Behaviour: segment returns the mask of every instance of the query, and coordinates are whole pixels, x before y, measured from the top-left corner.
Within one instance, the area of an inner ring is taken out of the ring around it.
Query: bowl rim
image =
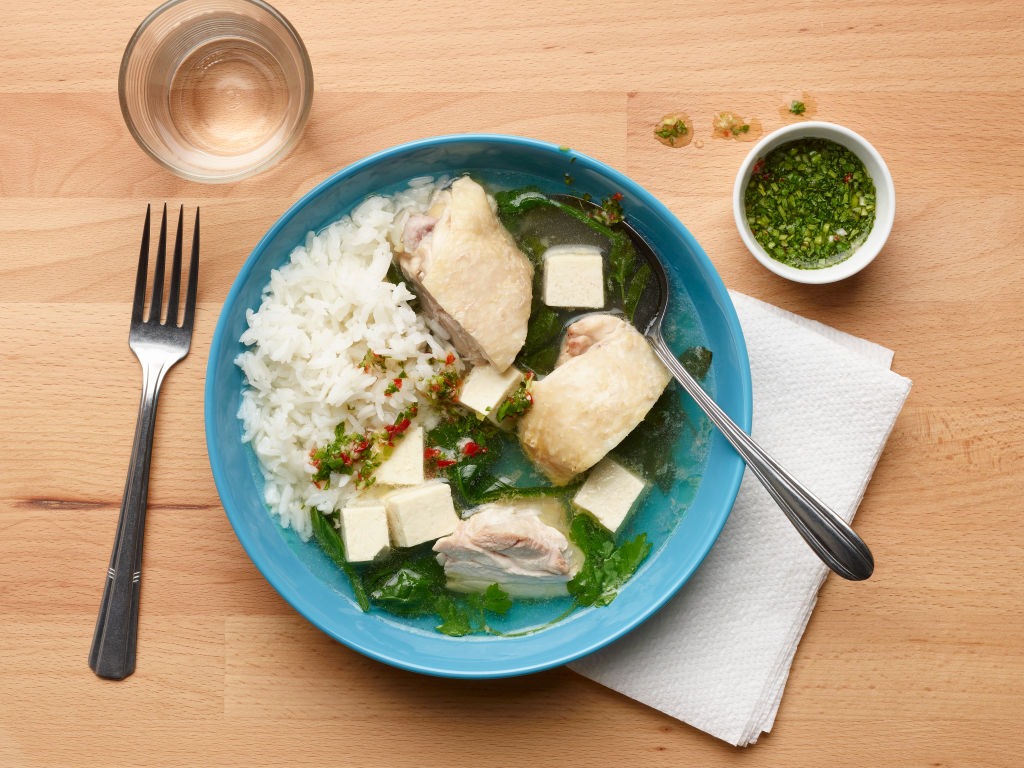
[[[764,137],[751,149],[738,170],[733,191],[733,210],[735,223],[740,236],[750,253],[765,267],[776,274],[793,281],[806,284],[827,284],[847,278],[860,271],[873,261],[884,246],[893,226],[896,200],[892,176],[882,156],[868,141],[855,132],[841,125],[822,121],[801,121],[780,128]],[[866,156],[875,162],[881,170],[880,178],[872,178],[877,186],[882,185],[888,193],[889,204],[883,212],[876,208],[876,219],[869,238],[877,232],[875,242],[870,244],[866,241],[847,260],[819,269],[799,269],[782,263],[770,257],[752,235],[745,216],[744,195],[751,168],[758,159],[783,142],[812,135],[819,136],[836,142],[855,153],[863,163]]]
[[[297,213],[327,189],[393,155],[450,143],[489,142],[512,147],[524,147],[559,155],[568,149],[554,143],[510,135],[474,133],[438,136],[412,141],[381,150],[335,172],[307,192],[282,215],[261,238],[240,269],[222,306],[209,351],[204,396],[204,416],[207,452],[219,497],[237,538],[260,573],[285,600],[308,621],[329,636],[362,654],[392,666],[423,674],[462,679],[490,679],[528,674],[563,665],[594,652],[626,634],[648,619],[679,591],[700,565],[720,535],[734,504],[746,467],[738,456],[731,476],[724,484],[726,502],[715,523],[717,530],[705,539],[703,548],[689,569],[680,569],[664,592],[648,602],[633,620],[621,624],[612,632],[573,650],[556,654],[542,663],[516,667],[516,661],[499,660],[510,666],[482,671],[444,668],[411,661],[378,648],[359,644],[320,619],[309,604],[288,585],[280,574],[264,563],[266,559],[247,529],[234,523],[241,510],[229,508],[222,490],[230,484],[218,449],[210,447],[217,445],[214,412],[216,400],[216,362],[223,353],[228,315],[225,310],[236,301],[246,280],[270,243]],[[735,344],[740,373],[741,412],[737,423],[749,434],[752,421],[752,381],[744,336],[731,298],[712,262],[694,237],[670,210],[648,191],[615,169],[596,159],[573,150],[573,155],[586,161],[620,187],[626,189],[668,221],[679,236],[693,242],[695,255],[711,276],[709,288],[722,310]],[[546,637],[545,632],[515,641]]]
[[[273,6],[263,0],[236,0],[261,8],[275,18],[293,39],[299,51],[306,84],[302,95],[303,107],[295,126],[288,138],[274,153],[258,163],[237,172],[221,176],[206,176],[192,173],[163,159],[139,134],[130,110],[126,93],[128,68],[136,45],[144,31],[165,12],[175,6],[198,0],[167,0],[147,15],[135,30],[127,44],[122,56],[118,77],[118,100],[123,119],[130,133],[140,148],[161,167],[186,180],[209,184],[228,184],[248,178],[272,167],[290,152],[301,138],[310,114],[314,91],[313,71],[309,54],[299,33],[287,18]]]

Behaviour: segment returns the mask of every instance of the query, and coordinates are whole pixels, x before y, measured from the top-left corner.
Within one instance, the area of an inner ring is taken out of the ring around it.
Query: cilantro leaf
[[[584,565],[577,574],[567,585],[568,591],[580,606],[604,606],[610,604],[617,595],[617,591],[633,574],[652,549],[652,545],[646,541],[646,533],[639,534],[636,538],[616,548],[611,535],[587,514],[576,514],[570,526],[570,536],[585,554]]]
[[[640,533],[634,540],[625,542],[613,552],[603,564],[605,593],[616,590],[626,582],[635,572],[652,549],[652,544],[646,541],[646,533]]]
[[[489,586],[483,595],[483,608],[488,611],[503,615],[508,611],[512,604],[508,594],[500,588],[499,584],[496,583]]]
[[[443,623],[434,628],[447,636],[459,637],[467,635],[473,631],[468,612],[454,601],[451,597],[445,594],[436,595],[433,607],[435,613],[442,618]]]

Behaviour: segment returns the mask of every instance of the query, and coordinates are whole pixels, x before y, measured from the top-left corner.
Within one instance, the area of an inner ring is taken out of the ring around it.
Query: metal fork
[[[135,670],[143,538],[154,428],[160,387],[168,370],[188,354],[196,305],[199,244],[199,211],[197,207],[185,305],[182,326],[177,325],[181,277],[183,221],[183,205],[180,209],[173,258],[166,321],[161,323],[166,250],[167,208],[165,203],[162,217],[149,316],[143,321],[147,283],[150,235],[150,209],[148,205],[136,280],[129,339],[129,345],[143,368],[143,388],[130,463],[114,543],[89,657],[89,665],[99,677],[111,679],[123,679]]]

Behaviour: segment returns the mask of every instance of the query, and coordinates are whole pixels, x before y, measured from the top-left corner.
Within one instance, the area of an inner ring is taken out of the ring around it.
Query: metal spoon
[[[669,285],[665,270],[654,250],[639,233],[624,221],[622,225],[630,237],[639,255],[646,260],[657,280],[650,282],[644,291],[634,316],[634,324],[646,337],[659,358],[740,455],[814,552],[836,573],[849,580],[864,580],[872,575],[874,564],[872,555],[866,544],[839,516],[772,458],[722,410],[680,363],[665,343],[661,329],[669,298]],[[586,205],[582,200],[565,195],[551,195],[553,199],[567,202],[571,199],[582,207]]]

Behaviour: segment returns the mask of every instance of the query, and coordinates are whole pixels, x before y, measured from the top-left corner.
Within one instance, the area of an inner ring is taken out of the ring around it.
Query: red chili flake
[[[399,390],[402,388],[402,384],[403,380],[400,378],[396,378],[392,380],[396,386]]]
[[[455,355],[452,353],[448,353],[446,360],[446,364],[451,365],[455,363]]]
[[[352,448],[353,453],[361,453],[367,450],[369,446],[369,442],[365,440],[362,441]]]
[[[464,446],[463,450],[465,454],[471,457],[483,452],[487,452],[487,449],[474,442],[470,441]]]
[[[406,418],[396,425],[389,425],[384,427],[385,431],[390,435],[400,434],[406,430],[411,425],[410,419]]]
[[[424,458],[429,460],[430,459],[437,458],[441,453],[440,449],[436,448],[431,448],[429,447],[424,450]]]
[[[322,489],[322,487],[319,481],[315,481],[314,479],[313,483],[318,489]]]
[[[761,173],[764,165],[764,159],[758,161],[753,168],[752,175],[757,175]]]
[[[345,465],[352,465],[354,460],[349,454],[341,453],[340,457]]]
[[[623,195],[620,193],[616,193],[611,196],[611,200],[619,201],[623,199]]]
[[[843,179],[844,183],[849,183],[852,179],[852,173],[848,173]]]
[[[453,460],[438,460],[436,465],[440,468],[443,468],[451,466],[457,463]]]

